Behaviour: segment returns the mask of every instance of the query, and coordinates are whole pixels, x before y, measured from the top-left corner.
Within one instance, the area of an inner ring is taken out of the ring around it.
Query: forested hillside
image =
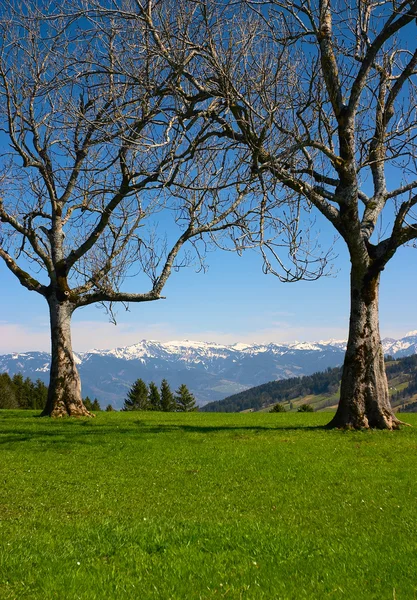
[[[387,366],[387,373],[391,388],[391,401],[394,406],[398,406],[404,412],[417,412],[417,355],[413,355],[396,361],[390,362]]]
[[[258,411],[265,410],[277,403],[282,404],[286,410],[296,410],[304,403],[312,404],[315,410],[319,410],[335,406],[338,402],[341,368],[337,367],[302,377],[295,377],[278,381],[272,381],[249,389],[245,391],[228,397],[218,402],[212,402],[199,409],[208,412],[238,412],[248,410]],[[417,354],[394,361],[391,356],[386,358],[386,369],[389,382],[392,406],[404,412],[417,412]],[[0,409],[42,409],[45,405],[47,394],[47,386],[39,379],[35,382],[18,374],[11,377],[6,373],[0,375]],[[89,401],[88,396],[85,401]]]
[[[304,403],[313,404],[315,409],[323,409],[337,404],[339,395],[339,388],[342,368],[338,367],[308,376],[270,382],[244,391],[228,397],[221,401],[208,403],[201,410],[211,412],[238,412],[246,410],[260,411],[277,403],[285,405],[286,410],[297,410],[297,407]],[[403,411],[417,411],[417,402],[415,402],[417,393],[417,354],[408,357],[397,360],[387,357],[386,362],[386,369],[390,387],[391,399],[393,406]]]
[[[0,375],[0,409],[41,409],[45,406],[48,389],[46,385],[38,379],[35,383],[28,378],[24,378],[21,374],[16,374],[11,378],[6,372]]]

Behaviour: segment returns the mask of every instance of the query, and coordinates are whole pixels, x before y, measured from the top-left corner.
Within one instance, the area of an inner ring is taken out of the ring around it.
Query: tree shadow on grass
[[[0,446],[16,442],[44,442],[49,445],[63,445],[76,443],[88,445],[92,445],[92,439],[94,439],[94,444],[99,444],[106,445],[109,441],[109,436],[124,435],[137,436],[137,431],[132,428],[123,429],[119,428],[115,431],[111,428],[96,428],[98,429],[80,430],[62,430],[56,431],[34,430],[16,430],[0,433]]]
[[[145,433],[156,433],[180,431],[203,434],[208,433],[218,433],[230,431],[251,431],[256,433],[267,432],[313,430],[326,430],[326,425],[317,425],[313,426],[307,425],[280,426],[276,424],[270,426],[250,425],[204,425],[172,424],[165,424],[158,426],[148,424],[147,422],[138,420],[133,423],[143,429]]]
[[[133,438],[144,435],[145,436],[179,432],[206,435],[220,434],[229,432],[234,434],[243,433],[259,434],[298,431],[328,431],[324,425],[313,426],[307,425],[280,426],[276,423],[270,426],[254,425],[195,425],[180,423],[165,423],[159,425],[142,420],[132,421],[130,427],[110,426],[88,426],[89,422],[73,421],[66,422],[63,426],[53,430],[46,428],[26,429],[22,428],[11,431],[0,432],[0,445],[4,446],[27,442],[45,442],[45,447],[73,445],[75,444],[88,445],[94,444],[101,445],[109,444],[109,439],[127,436]]]

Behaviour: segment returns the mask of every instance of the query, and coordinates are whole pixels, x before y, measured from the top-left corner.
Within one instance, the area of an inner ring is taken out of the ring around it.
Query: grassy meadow
[[[341,432],[322,429],[331,415],[324,413],[241,414],[203,413],[99,413],[95,419],[49,420],[28,411],[0,411],[0,600],[207,599],[379,599],[401,600],[417,598],[417,415],[406,415],[406,420],[415,426],[396,432]]]

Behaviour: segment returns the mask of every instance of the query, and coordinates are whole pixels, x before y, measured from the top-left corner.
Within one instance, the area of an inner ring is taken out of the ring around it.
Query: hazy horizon
[[[118,326],[112,325],[103,311],[93,306],[74,312],[72,331],[74,351],[83,352],[94,348],[105,349],[132,345],[143,339],[163,341],[188,339],[228,344],[243,343],[285,343],[347,338],[349,317],[349,263],[344,245],[340,240],[336,245],[337,257],[334,262],[334,275],[314,282],[280,283],[276,277],[262,273],[260,256],[255,252],[246,252],[242,257],[220,250],[209,253],[207,260],[209,267],[207,273],[197,273],[191,268],[173,273],[163,292],[167,299],[131,305],[128,313],[119,305],[117,317]],[[4,263],[0,261],[0,354],[38,350],[49,351],[50,339],[47,304],[42,297],[23,288],[8,270]],[[416,303],[417,285],[416,278],[410,276],[417,265],[417,253],[413,248],[400,249],[382,274],[380,300],[381,336],[399,339],[409,331],[417,328]],[[123,289],[130,291],[144,291],[144,282],[138,277],[129,277]],[[333,232],[323,226],[321,234],[324,245],[330,241]]]

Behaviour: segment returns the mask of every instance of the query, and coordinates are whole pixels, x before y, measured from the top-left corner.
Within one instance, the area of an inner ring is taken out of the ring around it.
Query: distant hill
[[[302,404],[312,404],[315,410],[321,410],[338,405],[339,396],[341,368],[337,367],[307,376],[291,378],[285,380],[269,382],[230,396],[221,401],[208,403],[201,410],[209,412],[233,412],[269,410],[275,403],[282,403],[287,410],[296,410]],[[387,358],[386,367],[390,390],[392,406],[399,410],[417,412],[417,355],[414,355],[396,360],[391,357]]]
[[[144,340],[132,346],[107,350],[93,350],[75,355],[82,382],[83,394],[99,400],[102,405],[112,404],[113,408],[121,408],[128,389],[137,378],[142,378],[148,384],[153,380],[158,386],[165,377],[174,389],[184,382],[196,398],[200,407],[209,402],[216,401],[269,381],[293,379],[342,365],[346,344],[342,341],[297,342],[289,344],[243,344],[224,345],[208,342],[184,341],[161,342]],[[11,377],[18,372],[34,380],[40,379],[47,384],[49,379],[50,354],[43,352],[27,352],[0,355],[0,373],[8,373]],[[417,331],[411,331],[400,340],[388,339],[383,340],[384,352],[397,358],[417,353]]]

